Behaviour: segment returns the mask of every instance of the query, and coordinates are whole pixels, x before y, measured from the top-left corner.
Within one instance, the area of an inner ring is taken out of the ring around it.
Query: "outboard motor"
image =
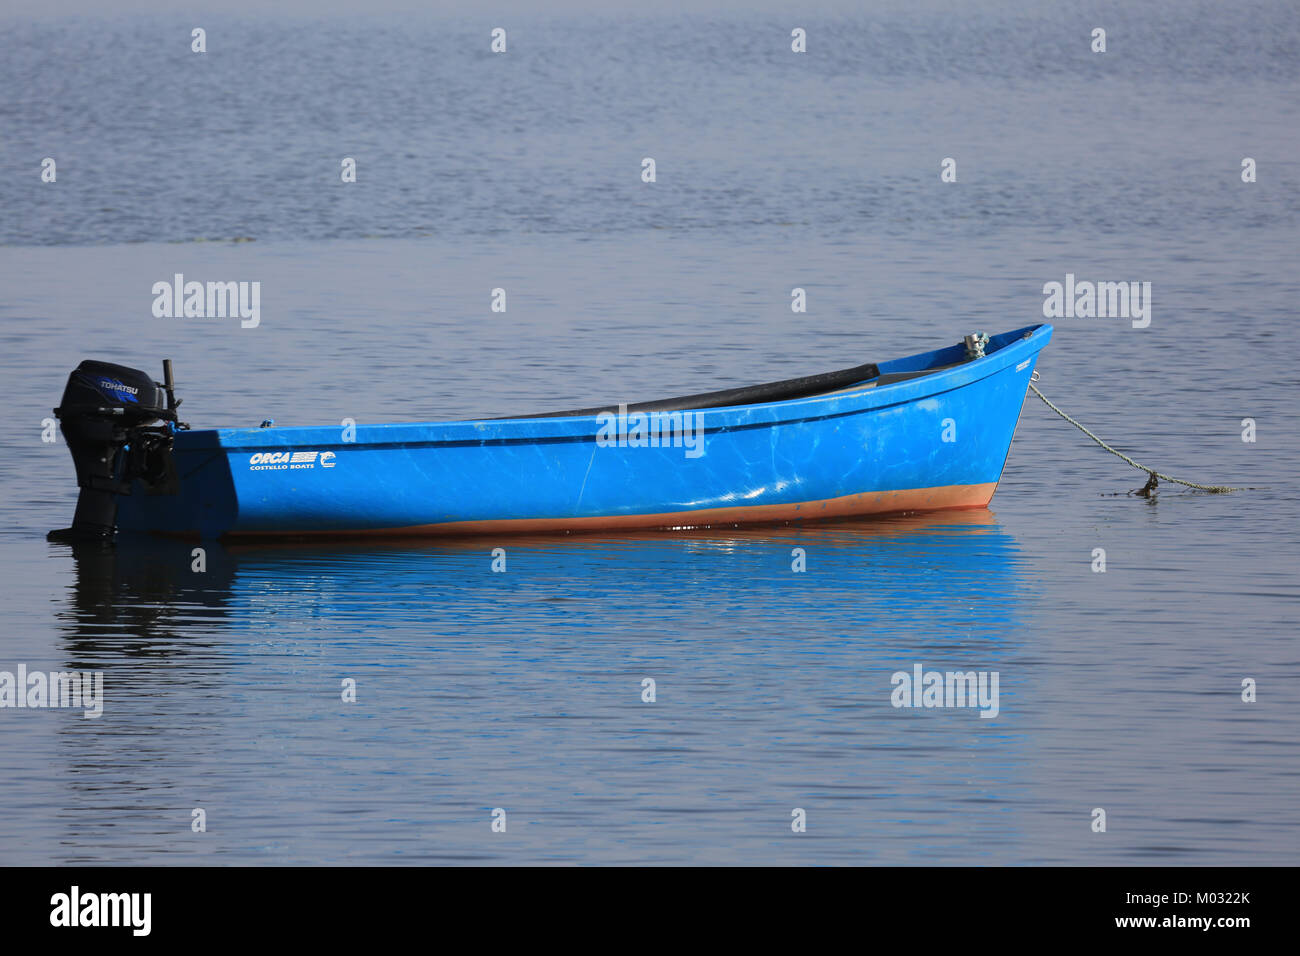
[[[164,383],[156,383],[145,372],[109,363],[86,359],[70,375],[59,407],[53,409],[74,460],[80,494],[71,528],[50,532],[51,540],[110,538],[115,529],[118,495],[132,494],[132,482],[139,480],[148,494],[175,494],[180,487],[171,451],[179,401],[175,400],[170,359],[164,362]]]

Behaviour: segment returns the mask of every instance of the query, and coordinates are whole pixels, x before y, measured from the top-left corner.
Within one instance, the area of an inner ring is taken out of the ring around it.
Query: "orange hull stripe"
[[[405,527],[341,531],[241,531],[225,535],[230,540],[254,538],[324,536],[339,538],[387,536],[426,536],[519,533],[557,531],[598,531],[624,529],[671,529],[759,523],[773,523],[907,512],[987,507],[996,489],[996,482],[969,485],[955,485],[909,490],[868,492],[809,502],[702,509],[667,513],[560,518],[498,519],[447,522]]]

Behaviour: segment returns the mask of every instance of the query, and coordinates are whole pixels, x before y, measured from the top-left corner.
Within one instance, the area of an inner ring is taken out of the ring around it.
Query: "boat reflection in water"
[[[828,665],[872,683],[916,665],[992,668],[1023,641],[1021,606],[1026,586],[1016,544],[986,509],[801,526],[590,535],[414,540],[361,543],[207,546],[200,555],[190,543],[124,538],[115,546],[75,545],[76,579],[70,611],[61,617],[70,659],[109,669],[109,681],[125,692],[163,698],[189,675],[201,682],[217,679],[231,666],[259,665],[249,677],[275,690],[300,679],[289,662],[313,658],[323,680],[335,671],[372,670],[371,680],[415,680],[422,693],[451,688],[447,673],[459,673],[490,696],[493,681],[526,681],[546,670],[608,675],[651,666],[687,678],[709,668],[738,681],[760,674],[779,686],[784,667]],[[158,658],[159,669],[139,668],[140,658]]]
[[[76,584],[61,620],[67,660],[105,672],[105,715],[60,725],[67,752],[65,840],[83,858],[141,863],[648,862],[904,862],[987,859],[991,848],[1015,855],[1033,761],[1020,705],[1033,670],[1014,665],[1026,636],[1027,575],[1015,540],[982,510],[813,526],[353,545],[208,547],[204,572],[193,571],[193,544],[119,541],[115,548],[76,550]],[[902,710],[891,706],[891,673],[925,668],[1001,671],[1001,715],[988,721],[972,710]],[[813,808],[818,827],[774,850],[794,806]],[[497,805],[511,808],[509,845],[493,839],[484,814]],[[179,840],[193,807],[205,807],[212,830],[198,841]],[[103,789],[123,808],[104,830]],[[979,814],[979,835],[951,829]],[[354,680],[356,703],[342,699]]]
[[[1016,544],[986,509],[777,527],[483,538],[235,545],[205,544],[201,557],[190,543],[121,536],[116,545],[72,544],[77,576],[66,631],[74,640],[117,645],[126,653],[141,653],[192,636],[267,632],[286,640],[379,630],[454,637],[478,631],[529,637],[534,628],[571,627],[594,633],[636,626],[681,634],[700,632],[744,641],[785,621],[787,636],[869,637],[878,648],[882,639],[907,636],[908,644],[955,635],[998,641],[1015,622],[1021,582]]]

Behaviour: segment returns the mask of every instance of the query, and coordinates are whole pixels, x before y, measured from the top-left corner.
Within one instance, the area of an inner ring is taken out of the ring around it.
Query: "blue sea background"
[[[1300,843],[1300,708],[1297,375],[1282,354],[1294,347],[1300,287],[1300,12],[1292,2],[950,5],[929,1],[850,9],[495,9],[332,15],[96,15],[71,8],[0,18],[0,364],[8,410],[0,436],[0,669],[103,671],[105,712],[0,709],[0,864],[1295,864]],[[194,426],[414,421],[635,401],[858,365],[1042,321],[1043,287],[1066,277],[1152,282],[1152,323],[1062,318],[1039,366],[1044,393],[1130,455],[1176,476],[1255,489],[1218,497],[1163,485],[1154,501],[1126,495],[1145,479],[1028,397],[992,510],[794,527],[331,547],[209,548],[207,572],[192,573],[188,544],[76,552],[43,536],[69,523],[77,492],[67,449],[40,439],[70,369],[90,356],[155,371],[169,357]],[[154,318],[151,285],[174,276],[261,282],[262,321]],[[893,708],[891,673],[924,668],[1000,672],[1001,713]],[[207,29],[207,53],[190,52],[192,27]],[[807,29],[808,53],[790,52],[793,27]],[[340,182],[342,157],[357,159],[357,183]],[[508,53],[488,49],[495,26],[507,28]],[[491,572],[491,548],[507,548],[507,573]],[[1095,26],[1107,29],[1107,53],[1089,50]],[[957,183],[939,181],[943,158],[956,159]],[[41,182],[42,158],[57,160],[57,183]],[[490,311],[492,289],[507,289],[507,312]],[[1242,158],[1257,160],[1258,182],[1241,181]],[[791,832],[791,809],[807,811],[807,833]],[[794,287],[807,290],[808,312],[790,311]],[[657,160],[657,183],[640,181],[645,156]],[[357,681],[357,703],[339,699],[343,679]]]

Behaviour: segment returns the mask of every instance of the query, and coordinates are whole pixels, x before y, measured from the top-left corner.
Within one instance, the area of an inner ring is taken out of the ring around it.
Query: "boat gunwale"
[[[176,433],[177,452],[216,452],[235,453],[309,445],[315,448],[358,450],[365,448],[474,447],[493,445],[537,445],[595,440],[600,413],[575,416],[544,416],[399,423],[357,424],[357,441],[343,442],[337,426],[304,426],[195,429]],[[1054,332],[1050,323],[1040,323],[996,335],[1006,343],[980,359],[905,380],[877,386],[873,379],[829,393],[762,403],[681,410],[676,413],[703,415],[703,433],[712,434],[823,421],[893,408],[951,392],[996,374],[1029,355],[1038,354]],[[882,375],[889,373],[885,366],[936,357],[954,348],[950,346],[878,363]],[[813,405],[824,405],[824,410],[807,413]],[[656,413],[664,416],[675,412],[666,409]]]

